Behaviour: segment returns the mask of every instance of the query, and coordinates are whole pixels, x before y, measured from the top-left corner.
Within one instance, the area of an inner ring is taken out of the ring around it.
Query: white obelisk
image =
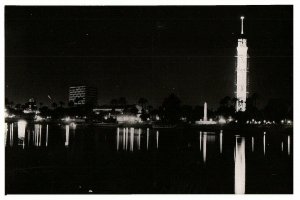
[[[204,114],[203,121],[207,121],[207,104],[205,101],[204,106]]]

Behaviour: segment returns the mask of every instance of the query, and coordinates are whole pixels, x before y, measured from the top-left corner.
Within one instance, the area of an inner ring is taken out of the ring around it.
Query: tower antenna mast
[[[241,16],[241,34],[243,35],[244,34],[243,29],[243,24],[244,16]]]

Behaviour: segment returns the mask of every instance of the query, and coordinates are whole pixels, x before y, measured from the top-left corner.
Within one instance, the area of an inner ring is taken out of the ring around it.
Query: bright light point
[[[243,20],[244,18],[244,16],[239,17]]]
[[[219,121],[217,121],[221,124],[225,124],[226,122],[225,118],[224,117],[220,117]]]
[[[63,120],[67,122],[71,121],[70,120],[70,117],[69,116],[62,119]]]
[[[43,119],[41,116],[37,115],[35,117],[35,121],[42,121]]]

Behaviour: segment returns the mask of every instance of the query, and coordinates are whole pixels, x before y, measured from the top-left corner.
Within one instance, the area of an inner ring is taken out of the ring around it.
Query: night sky
[[[126,97],[129,103],[136,103],[139,97],[145,97],[152,106],[160,105],[165,97],[172,93],[177,94],[184,104],[195,105],[202,105],[205,100],[210,107],[216,108],[221,98],[225,96],[234,96],[235,62],[235,57],[238,36],[240,32],[240,16],[245,15],[244,28],[248,42],[250,61],[250,95],[254,92],[258,93],[260,106],[264,106],[269,98],[293,99],[293,6],[218,6],[166,7],[160,6],[128,7],[106,7],[100,6],[86,7],[82,6],[74,7],[49,7],[5,6],[5,96],[16,103],[23,103],[32,97],[45,104],[49,104],[48,94],[56,102],[61,101],[68,102],[68,87],[73,85],[86,84],[98,87],[98,101],[99,105],[108,104],[112,98]]]

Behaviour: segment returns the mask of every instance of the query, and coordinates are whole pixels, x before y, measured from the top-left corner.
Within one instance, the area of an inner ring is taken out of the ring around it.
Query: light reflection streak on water
[[[125,148],[127,151],[128,141],[128,128],[126,128],[126,136],[125,134],[126,141]]]
[[[290,136],[288,135],[287,145],[288,147],[288,155],[290,155]]]
[[[140,151],[141,138],[141,129],[139,127],[138,134],[138,148]]]
[[[5,140],[4,138],[5,146],[6,146],[7,139],[8,127],[6,122],[5,124]]]
[[[30,130],[27,130],[28,140],[28,147],[30,144],[30,140],[31,136],[30,138],[31,133],[30,135]]]
[[[66,125],[66,131],[65,142],[65,146],[68,147],[69,145],[69,125]]]
[[[158,150],[159,144],[159,131],[157,129],[156,134],[156,146]]]
[[[199,144],[200,148],[200,153],[202,149],[202,131],[200,131],[199,135],[201,136],[199,136],[200,138]]]
[[[34,146],[37,146],[37,132],[39,131],[39,127],[38,124],[35,124],[34,126],[33,137],[34,141],[33,139],[34,143]]]
[[[255,140],[254,142],[254,137],[252,137],[251,140],[252,152],[254,152],[254,144]]]
[[[13,129],[13,123],[11,123],[10,126],[10,146],[13,146],[13,131],[14,127]]]
[[[117,152],[119,149],[119,134],[120,130],[121,129],[117,128]]]
[[[41,144],[41,130],[42,126],[38,124],[35,124],[34,127],[34,145],[36,146],[40,146]]]
[[[48,123],[46,126],[46,143],[45,144],[47,148],[48,145]]]
[[[123,128],[123,141],[122,139],[123,143],[123,150],[125,150],[125,144],[126,140],[125,133],[125,128]]]
[[[206,160],[206,152],[207,148],[206,150],[207,146],[207,134],[208,133],[204,132],[203,139],[203,161],[205,164]]]
[[[235,151],[234,156],[235,154],[235,169],[234,180],[235,180],[234,184],[235,190],[235,194],[245,194],[245,181],[246,171],[245,144],[245,139],[244,137],[236,136],[236,140]]]
[[[134,128],[130,128],[130,151],[133,151],[134,145]]]
[[[25,134],[27,122],[24,120],[19,120],[17,124],[18,128],[18,140],[22,142],[22,144],[21,144],[24,150],[25,146]]]
[[[223,132],[221,129],[220,134],[220,154],[222,154],[223,140]]]
[[[39,141],[38,146],[41,146],[41,139],[42,129],[42,125],[39,125],[39,138],[38,143]]]
[[[263,139],[263,150],[265,156],[266,153],[266,132],[264,132]]]
[[[149,128],[147,128],[147,149],[148,151],[149,141]]]
[[[18,123],[18,137],[20,140],[24,140],[25,136],[25,131],[27,122],[23,120],[19,120]]]

